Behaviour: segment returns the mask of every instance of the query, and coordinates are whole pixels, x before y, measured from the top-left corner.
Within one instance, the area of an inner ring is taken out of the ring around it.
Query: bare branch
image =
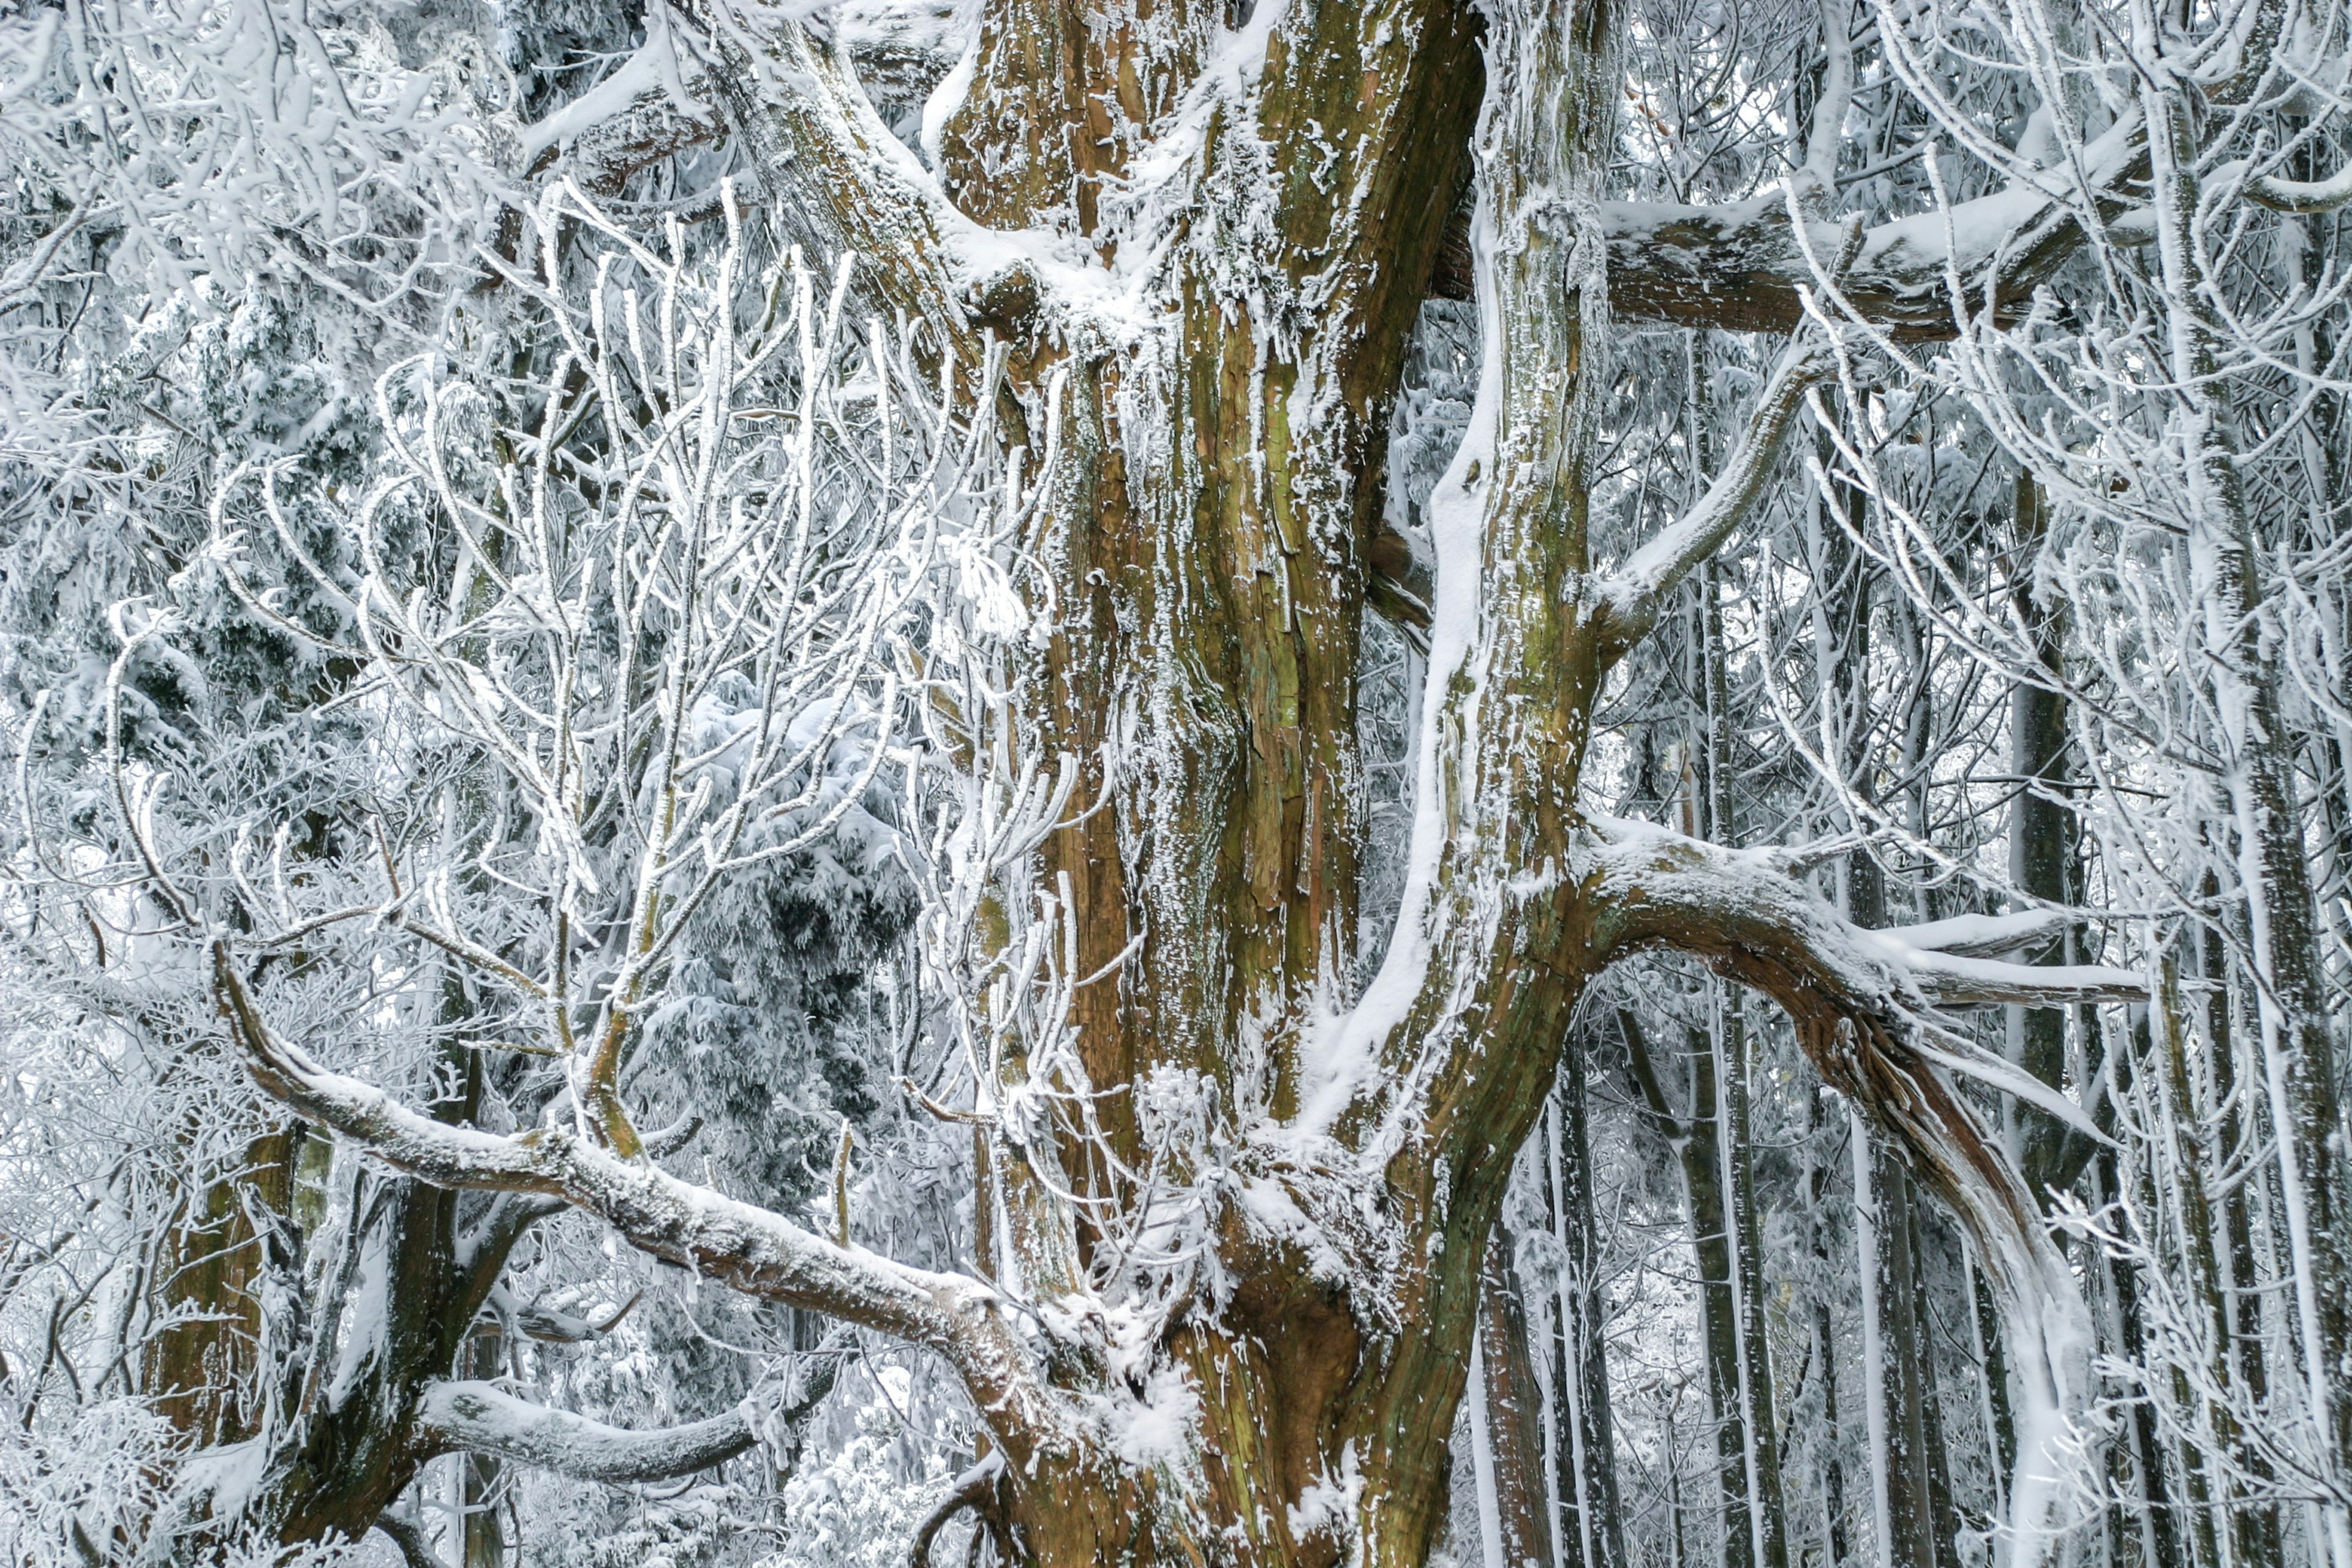
[[[2334,212],[2352,203],[2352,162],[2328,179],[2311,182],[2287,180],[2273,176],[2258,176],[2247,182],[2246,195],[2259,205],[2285,214],[2313,216]]]
[[[2058,910],[2036,909],[2005,915],[1969,915],[1878,931],[1875,936],[1898,941],[1917,952],[1988,957],[2010,953],[2056,937],[2070,921]]]
[[[1906,953],[1907,974],[1923,994],[1939,1007],[1958,1008],[2013,1004],[2043,1008],[2087,1002],[2145,1000],[2148,990],[2145,978],[2134,972],[2104,966],[2084,965],[2042,967],[1927,952]]]

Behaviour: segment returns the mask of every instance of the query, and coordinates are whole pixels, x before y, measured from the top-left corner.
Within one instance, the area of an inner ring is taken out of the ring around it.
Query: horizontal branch
[[[371,1084],[327,1070],[297,1047],[276,1038],[261,1016],[224,939],[212,951],[215,991],[258,1085],[301,1114],[352,1139],[394,1167],[438,1186],[551,1195],[598,1215],[637,1247],[752,1295],[824,1313],[939,1350],[961,1368],[985,1348],[972,1341],[994,1292],[978,1279],[911,1268],[856,1247],[827,1241],[774,1213],[677,1179],[646,1163],[625,1161],[570,1132],[551,1126],[509,1137],[437,1121],[402,1106]]]
[[[1900,961],[1907,976],[1931,1003],[1943,1008],[1963,1008],[2012,1004],[2042,1008],[2091,1002],[2144,1000],[2147,991],[2146,978],[2131,971],[2097,965],[2038,966],[1906,948],[1891,933],[1864,933]]]
[[[760,1437],[748,1405],[700,1422],[646,1431],[632,1431],[520,1399],[485,1381],[438,1382],[426,1389],[419,1403],[415,1426],[419,1438],[433,1453],[466,1452],[537,1467],[575,1479],[620,1485],[668,1479],[706,1469],[751,1448]]]
[[[2273,176],[2257,176],[2247,181],[2246,195],[2258,205],[2289,215],[2317,216],[2330,213],[2352,204],[2352,161],[2329,179],[2309,182],[2290,180]]]
[[[2086,199],[2107,222],[2130,205],[2118,192],[2126,180],[2145,168],[2145,141],[2135,120],[2126,118],[2084,150],[2089,191],[2074,194],[2053,171],[2046,185],[2021,183],[1940,211],[1928,211],[1870,226],[1839,287],[1842,297],[1864,320],[1906,341],[1947,339],[1957,331],[1948,279],[1954,264],[1979,310],[1988,281],[1997,308],[2023,300],[2088,242],[2078,214]],[[1804,320],[1802,290],[1819,290],[1812,260],[1826,266],[1839,256],[1846,235],[1834,222],[1810,221],[1802,246],[1790,226],[1787,194],[1779,187],[1743,201],[1707,205],[1628,202],[1602,203],[1600,214],[1608,258],[1610,310],[1614,319],[1729,331],[1790,332]],[[1471,297],[1466,245],[1446,246],[1433,291],[1447,299]]]
[[[1877,931],[1878,937],[1895,940],[1918,952],[1986,958],[2009,953],[2057,937],[2070,922],[2060,911],[2038,909],[2003,915],[1972,914]]]

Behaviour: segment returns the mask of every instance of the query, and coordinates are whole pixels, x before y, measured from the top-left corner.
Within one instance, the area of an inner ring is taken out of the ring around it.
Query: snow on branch
[[[2316,216],[2333,212],[2352,203],[2352,161],[2329,178],[2317,181],[2296,181],[2265,174],[2247,180],[2246,195],[2256,204],[2283,213],[2304,216]]]
[[[225,938],[213,944],[216,994],[261,1088],[303,1115],[352,1139],[394,1167],[441,1186],[554,1195],[601,1217],[638,1247],[750,1294],[825,1313],[956,1355],[964,1322],[991,1293],[976,1280],[908,1268],[854,1246],[840,1247],[769,1211],[671,1176],[645,1162],[625,1160],[559,1127],[502,1136],[433,1120],[400,1104],[375,1086],[324,1068],[299,1047],[276,1037],[261,1017]]]
[[[751,1448],[761,1436],[749,1403],[699,1422],[646,1431],[632,1431],[519,1398],[485,1381],[451,1381],[432,1384],[420,1401],[417,1418],[419,1438],[435,1451],[473,1453],[545,1468],[574,1479],[618,1485],[663,1480],[708,1468]]]
[[[1907,340],[1945,339],[1957,331],[1949,281],[1956,275],[1976,295],[1989,279],[1999,300],[2021,300],[2089,242],[2085,211],[2110,221],[2130,205],[2125,185],[2146,167],[2146,139],[2137,116],[2126,116],[2084,149],[2082,188],[2057,172],[2036,171],[1985,195],[1869,226],[1835,290],[1843,314]],[[1738,331],[1793,331],[1804,320],[1803,291],[1821,286],[1812,260],[1838,256],[1843,237],[1835,224],[1809,217],[1801,238],[1791,226],[1786,191],[1777,188],[1744,201],[1710,205],[1618,202],[1601,204],[1601,217],[1609,257],[1611,310],[1614,318]]]
[[[1801,1047],[1822,1078],[1896,1147],[1961,1226],[1998,1297],[2023,1413],[2010,1526],[2027,1562],[2048,1530],[2056,1481],[2070,1465],[2063,1411],[2081,1394],[2091,1338],[2088,1316],[2066,1264],[2050,1241],[2039,1206],[2003,1145],[1943,1074],[1958,1070],[2026,1097],[2080,1128],[2089,1121],[2064,1096],[1937,1023],[1930,1007],[1939,983],[1980,962],[1936,952],[1853,926],[1786,871],[1781,852],[1727,850],[1645,824],[1601,818],[1578,869],[1594,921],[1592,956],[1600,963],[1648,948],[1685,952],[1769,996],[1790,1015]],[[2107,982],[2077,976],[2084,992],[2098,992]]]
[[[1687,513],[1637,549],[1602,591],[1622,647],[1631,647],[1652,627],[1664,598],[1685,576],[1715,552],[1757,501],[1776,462],[1790,422],[1802,405],[1807,389],[1834,368],[1835,359],[1828,344],[1812,336],[1801,336],[1787,345],[1759,397],[1735,449],[1698,502]]]
[[[1935,1069],[1960,1071],[2026,1098],[2077,1126],[2088,1126],[2080,1109],[1937,1025],[1933,1009],[2015,1001],[2036,1005],[2145,997],[2145,982],[2130,972],[2088,966],[2044,968],[1957,955],[1852,925],[1801,882],[1786,874],[1782,851],[1727,849],[1639,822],[1596,819],[1598,840],[1583,868],[1589,906],[1600,911],[1593,944],[1602,963],[1648,948],[1689,953],[1773,998],[1790,1014],[1808,1055],[1825,1079],[1902,1144],[1995,1266],[2021,1289],[2046,1260],[2039,1210],[2000,1146]],[[2045,916],[1975,927],[1947,921],[1918,929],[1930,941],[1956,944],[2021,940],[2044,926]]]
[[[520,1230],[557,1200],[598,1215],[637,1247],[756,1296],[831,1315],[942,1352],[985,1399],[1023,1384],[1026,1365],[977,1279],[911,1268],[660,1171],[655,1152],[690,1134],[639,1135],[621,1073],[677,989],[698,916],[729,883],[806,853],[874,862],[901,847],[878,810],[883,770],[923,765],[895,739],[953,660],[915,642],[985,584],[1007,595],[998,557],[1015,552],[1035,511],[985,423],[953,416],[948,393],[917,374],[908,331],[847,319],[853,257],[822,278],[795,253],[754,246],[730,189],[723,245],[689,253],[673,224],[667,257],[646,247],[568,179],[525,216],[536,272],[510,279],[541,307],[550,341],[520,397],[415,361],[393,369],[377,388],[388,475],[322,515],[333,552],[308,547],[261,471],[262,555],[231,526],[253,485],[225,484],[208,561],[247,608],[280,631],[354,661],[375,723],[374,764],[395,779],[420,756],[454,758],[480,789],[481,815],[453,838],[433,816],[401,832],[382,826],[289,879],[280,824],[270,867],[246,864],[264,825],[237,823],[220,906],[189,907],[220,1013],[264,1089],[409,1174],[440,1185],[519,1194],[467,1240],[465,1257],[490,1272]],[[339,967],[355,991],[383,973],[486,976],[462,1046],[548,1059],[535,1129],[509,1134],[434,1119],[312,1055],[331,1027],[276,985],[291,950],[327,984]],[[289,612],[269,571],[309,584],[338,612],[331,636]],[[155,884],[201,853],[157,843],[145,871]],[[1069,790],[1039,800],[1050,823]]]

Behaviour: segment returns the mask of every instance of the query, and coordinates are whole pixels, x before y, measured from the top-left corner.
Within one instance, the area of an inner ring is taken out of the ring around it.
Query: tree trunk
[[[1601,1241],[1594,1209],[1586,1094],[1587,1049],[1573,1035],[1549,1118],[1549,1196],[1565,1264],[1555,1302],[1552,1405],[1555,1415],[1555,1489],[1564,1521],[1560,1533],[1563,1568],[1629,1568],[1619,1488],[1601,1290]]]
[[[1497,1226],[1490,1241],[1481,1295],[1480,1340],[1482,1384],[1502,1561],[1489,1568],[1553,1568],[1553,1542],[1541,1437],[1542,1388],[1536,1373],[1514,1260],[1517,1248],[1507,1228]]]
[[[1912,1248],[1912,1185],[1904,1162],[1874,1142],[1857,1161],[1869,1160],[1870,1245],[1863,1258],[1864,1300],[1874,1305],[1878,1364],[1864,1373],[1883,1389],[1883,1540],[1889,1544],[1892,1568],[1937,1568],[1938,1562],[1926,1406],[1925,1346],[1918,1321]]]
[[[787,21],[715,42],[712,94],[803,240],[887,259],[861,272],[878,316],[903,310],[991,424],[975,483],[1043,500],[1019,563],[1034,620],[999,648],[1003,704],[960,716],[1009,815],[1049,795],[1037,845],[990,864],[973,933],[989,979],[961,1018],[991,1066],[970,1114],[984,1123],[992,1279],[914,1269],[680,1181],[633,1149],[546,1126],[517,1139],[461,1135],[322,1068],[259,1017],[229,937],[213,944],[215,981],[264,1086],[430,1180],[565,1199],[601,1215],[639,1246],[740,1289],[836,1315],[935,1351],[966,1384],[1003,1469],[981,1508],[1039,1563],[1417,1566],[1446,1510],[1448,1452],[1507,1184],[1553,1083],[1577,996],[1611,963],[1653,949],[1684,952],[1785,1007],[1802,1049],[1980,1246],[2029,1366],[2054,1391],[2074,1297],[2006,1155],[1927,1056],[1927,1005],[1956,976],[1860,939],[1779,858],[1588,816],[1579,781],[1601,685],[1763,492],[1788,423],[1832,358],[1811,340],[1790,344],[1704,497],[1606,574],[1586,538],[1588,469],[1607,373],[1609,243],[1600,200],[1621,101],[1613,8],[1596,0],[1265,7],[1261,30],[1227,37],[1223,9],[990,2],[940,143],[944,189],[893,149],[835,46]],[[1381,578],[1377,462],[1405,338],[1432,276],[1466,143],[1476,153],[1475,273],[1486,358],[1470,431],[1429,504],[1434,580],[1426,601]],[[1428,643],[1402,908],[1377,973],[1355,990],[1360,814],[1355,670],[1369,603],[1418,624]],[[1686,1162],[1707,1274],[1727,1489],[1765,1494],[1770,1392],[1760,1328],[1738,1309],[1734,1215],[1720,1149]],[[1132,1265],[1164,1191],[1185,1195],[1202,1258],[1186,1268]],[[1139,163],[1150,129],[1238,47],[1252,51],[1242,86],[1202,97],[1183,137]],[[1196,1110],[1197,1137],[1144,1124],[1171,1104]],[[1167,198],[1183,219],[1147,230],[1137,205]],[[1741,1527],[1738,1562],[1785,1550]]]
[[[2041,487],[2028,471],[2017,478],[2014,506],[2017,540],[2012,594],[2017,612],[2032,635],[2035,663],[2048,684],[2019,683],[2011,699],[2012,772],[2018,792],[2011,816],[2011,875],[2019,890],[2046,905],[2063,906],[2079,902],[2074,816],[2069,805],[2071,736],[2063,684],[2065,614],[2063,600],[2036,600],[2030,567],[2047,531],[2047,502]],[[2010,1105],[2015,1146],[2029,1186],[2042,1200],[2072,1184],[2095,1145],[2041,1109],[2013,1100]],[[2058,1008],[2011,1008],[2011,1054],[2029,1073],[2052,1087],[2063,1087],[2066,1066],[2065,1014]],[[2049,965],[2076,963],[2076,938],[2072,929],[2036,961]]]
[[[160,1250],[155,1310],[168,1324],[146,1342],[142,1373],[157,1412],[199,1446],[245,1442],[258,1431],[257,1386],[269,1369],[265,1365],[261,1286],[271,1270],[285,1267],[278,1227],[291,1223],[294,1166],[306,1138],[301,1127],[263,1135],[247,1147],[238,1168],[193,1194]]]
[[[1759,1215],[1753,1173],[1748,1047],[1742,993],[1736,987],[1712,986],[1717,1012],[1711,1066],[1722,1108],[1718,1145],[1725,1205],[1725,1238],[1729,1248],[1744,1486],[1752,1530],[1751,1558],[1765,1568],[1787,1568],[1788,1553]],[[1702,578],[1706,732],[1705,836],[1717,843],[1737,845],[1740,834],[1730,805],[1733,720],[1719,574],[1711,560]]]

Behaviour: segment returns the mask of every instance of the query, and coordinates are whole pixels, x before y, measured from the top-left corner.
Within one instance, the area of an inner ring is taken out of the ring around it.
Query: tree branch
[[[420,1441],[433,1453],[467,1452],[541,1468],[576,1479],[619,1485],[667,1479],[709,1468],[753,1447],[760,1437],[747,1405],[700,1422],[648,1431],[630,1431],[519,1398],[485,1381],[455,1381],[432,1384],[419,1400],[415,1428]]]
[[[2078,1001],[2146,994],[2138,977],[2119,970],[2030,968],[1935,952],[1847,923],[1801,883],[1785,875],[1771,851],[1731,851],[1639,822],[1595,821],[1598,843],[1580,858],[1580,880],[1592,921],[1590,950],[1601,964],[1644,949],[1666,948],[1700,957],[1726,974],[1772,997],[1790,1014],[1807,1055],[1827,1081],[1906,1150],[1921,1176],[1969,1233],[1988,1268],[2020,1300],[2046,1287],[2049,1259],[2040,1211],[2002,1147],[1937,1069],[1951,1068],[2029,1094],[1969,1044],[1937,1027],[1930,1011],[1938,1001],[1971,1005],[2019,996]],[[2029,1097],[2079,1123],[2082,1112],[2052,1092],[2038,1089]],[[2049,991],[2032,992],[2027,976],[2048,979]]]
[[[770,1212],[672,1177],[647,1163],[626,1162],[553,1126],[510,1137],[436,1121],[401,1106],[371,1084],[330,1071],[269,1031],[243,982],[226,940],[215,940],[213,953],[215,989],[257,1084],[300,1113],[354,1139],[396,1168],[438,1186],[549,1195],[596,1214],[640,1249],[715,1278],[738,1290],[835,1316],[939,1350],[961,1370],[1001,1386],[1013,1366],[972,1342],[994,1293],[980,1280],[908,1268],[857,1247],[837,1246]]]
[[[2289,180],[2266,174],[2250,179],[2245,188],[2247,196],[2260,205],[2289,215],[2315,216],[2330,213],[2352,203],[2352,161],[2328,179],[2308,182]]]
[[[637,172],[690,147],[734,137],[746,146],[757,180],[800,246],[823,261],[847,252],[888,259],[889,266],[859,268],[852,286],[886,316],[898,310],[932,327],[939,348],[976,367],[981,350],[968,319],[965,299],[1002,291],[1002,265],[983,259],[998,253],[969,243],[979,233],[882,121],[858,81],[851,47],[813,36],[803,25],[772,10],[740,15],[725,0],[673,11],[691,20],[691,35],[663,27],[602,85],[525,130],[523,142],[534,174],[545,174],[562,155],[583,190],[610,198]],[[888,51],[892,36],[869,28],[858,36]],[[1044,285],[1024,275],[1023,285],[1033,297]],[[906,63],[894,53],[886,64],[895,70]]]
[[[1635,1080],[1651,1114],[1669,1142],[1678,1142],[1688,1137],[1688,1130],[1674,1112],[1657,1074],[1643,1030],[1630,1008],[1617,1008],[1617,1017]]]
[[[377,1516],[374,1525],[394,1542],[407,1568],[446,1568],[426,1542],[419,1525],[414,1521],[386,1510]]]
[[[1926,212],[1869,227],[1838,291],[1860,317],[1903,341],[1940,341],[1957,331],[1948,279],[1953,263],[1980,308],[1987,280],[1997,306],[2022,300],[2088,242],[2079,215],[2087,204],[2106,222],[2132,205],[2119,193],[2125,181],[2146,169],[2146,145],[2137,121],[2127,117],[2084,150],[2090,190],[2072,193],[2053,171],[2047,185],[2016,184],[1943,211]],[[1809,222],[1806,246],[1800,246],[1790,226],[1786,195],[1779,187],[1744,201],[1713,205],[1613,202],[1601,204],[1612,318],[1728,331],[1790,332],[1804,320],[1801,290],[1819,287],[1806,251],[1823,258],[1837,255],[1845,237],[1834,222]],[[1433,291],[1445,297],[1469,298],[1471,279],[1459,265],[1442,270]],[[2283,182],[2267,182],[2257,194],[2296,199]]]
[[[910,1568],[930,1568],[932,1545],[940,1530],[957,1513],[970,1508],[988,1513],[996,1503],[1005,1468],[1002,1449],[992,1450],[956,1479],[947,1497],[924,1519],[913,1538],[909,1554]]]
[[[1609,616],[1615,653],[1622,654],[1650,631],[1665,598],[1685,575],[1715,552],[1753,507],[1777,461],[1783,437],[1809,387],[1832,369],[1835,362],[1828,345],[1813,338],[1798,338],[1786,347],[1764,387],[1733,452],[1698,502],[1686,514],[1638,548],[1600,592]]]

